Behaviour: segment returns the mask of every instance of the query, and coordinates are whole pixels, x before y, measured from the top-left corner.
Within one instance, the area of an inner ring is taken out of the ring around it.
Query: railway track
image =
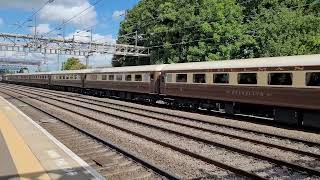
[[[47,130],[64,144],[71,149],[91,166],[100,173],[107,179],[134,179],[138,180],[157,179],[181,179],[181,178],[167,172],[145,160],[138,157],[112,143],[98,137],[87,131],[69,123],[66,121],[52,114],[45,111],[29,102],[22,100],[15,96],[4,93],[6,95],[24,104],[19,106],[25,107],[25,105],[32,107],[35,110],[47,116],[44,118],[35,121]],[[34,111],[28,113],[35,113]]]
[[[121,102],[108,99],[108,100],[97,98],[89,96],[84,96],[72,93],[49,90],[43,89],[39,90],[39,88],[29,87],[24,87],[25,89],[29,89],[33,91],[39,92],[63,98],[71,99],[80,102],[89,103],[87,104],[102,106],[108,108],[113,109],[124,112],[141,115],[146,117],[153,118],[159,120],[170,119],[177,119],[178,122],[185,122],[187,121],[202,124],[207,124],[213,126],[217,126],[220,128],[227,128],[237,130],[241,132],[244,132],[256,134],[260,134],[264,136],[272,137],[280,139],[284,139],[290,141],[306,144],[310,146],[320,146],[320,142],[310,141],[306,140],[299,136],[293,137],[268,132],[254,129],[250,129],[245,127],[240,127],[230,124],[222,124],[218,122],[214,122],[209,120],[205,120],[202,118],[195,118],[189,115],[190,113],[186,114],[188,115],[182,114],[175,114],[175,112],[168,112],[161,110],[154,110],[138,104],[128,105],[127,103],[126,105]],[[223,135],[228,136],[228,134],[221,132],[215,132]],[[136,110],[140,111],[140,113],[135,113]],[[147,112],[142,114],[141,111]]]
[[[182,119],[181,121],[174,121],[169,118],[164,118],[158,111],[158,115],[150,115],[149,111],[145,109],[141,109],[136,107],[131,107],[124,105],[113,103],[106,102],[94,99],[83,99],[83,97],[71,97],[66,95],[40,91],[34,90],[51,96],[72,100],[83,103],[85,103],[115,110],[124,113],[128,113],[154,119],[158,121],[166,122],[167,123],[171,123],[175,125],[178,125],[196,130],[224,136],[241,140],[257,144],[265,145],[266,146],[292,152],[297,153],[301,155],[305,155],[320,159],[320,154],[310,152],[301,150],[295,148],[287,147],[282,145],[274,144],[260,140],[254,139],[247,137],[243,137],[224,132],[213,130],[209,128],[205,128],[192,125],[182,122],[186,119]],[[314,143],[315,142],[304,141],[300,139],[294,139],[289,137],[285,137],[281,136],[282,140],[283,139],[299,142],[303,142],[304,144],[320,146],[320,144]],[[141,113],[141,110],[147,112],[145,113]],[[135,111],[136,110],[140,111],[140,113]],[[266,134],[261,133],[264,135]]]
[[[205,162],[219,167],[225,169],[226,171],[230,171],[234,173],[239,177],[248,177],[254,179],[266,179],[253,173],[242,170],[214,160],[202,156],[185,150],[181,148],[174,146],[170,145],[170,144],[159,141],[155,139],[144,136],[135,132],[131,132],[127,130],[124,128],[114,126],[110,124],[110,126],[115,127],[123,131],[127,132],[136,136],[161,145],[161,146],[169,148],[181,153],[187,155],[191,157]],[[12,96],[19,99],[25,103],[31,106],[35,106],[30,103],[29,103],[24,100],[21,99],[26,97],[27,99],[28,95],[20,93],[13,91],[7,92],[3,92],[1,89],[0,92],[5,94],[9,96]],[[106,124],[103,122],[95,118],[90,117],[91,120],[100,122],[101,123]],[[73,112],[75,114],[79,114],[81,113]],[[81,114],[81,116],[85,116],[87,115]],[[60,108],[65,110],[65,107]],[[38,99],[36,100],[40,101],[42,100]],[[71,112],[73,111],[67,110]],[[33,98],[34,100],[34,97],[30,97]],[[16,94],[14,95],[11,94]]]
[[[304,139],[300,136],[294,137],[286,136],[259,130],[249,129],[245,127],[238,127],[233,125],[221,124],[207,120],[199,119],[191,117],[187,115],[179,115],[175,114],[147,108],[144,106],[136,104],[130,105],[129,104],[123,105],[124,102],[116,101],[108,99],[100,99],[92,97],[87,97],[72,93],[55,91],[35,88],[23,87],[24,89],[28,89],[36,92],[40,92],[49,95],[72,100],[79,102],[86,103],[91,105],[95,105],[115,110],[122,112],[129,113],[155,119],[161,121],[167,122],[204,131],[234,138],[238,138],[243,140],[267,145],[272,146],[289,151],[295,151],[295,148],[288,148],[281,145],[275,145],[270,143],[266,143],[249,137],[242,137],[227,133],[223,131],[219,131],[211,127],[217,126],[220,128],[226,128],[236,130],[242,133],[252,133],[247,135],[249,136],[259,134],[267,137],[281,139],[292,142],[301,143],[305,144],[309,146],[319,146],[320,148],[320,143]],[[200,124],[209,125],[207,126],[211,128],[205,128],[199,127],[199,123]],[[305,154],[310,156],[319,157],[318,155],[313,155],[307,152]]]
[[[28,94],[21,94],[30,98],[35,98],[40,101],[44,103],[48,103],[52,105],[57,106],[58,105],[52,102],[54,101],[61,103],[65,103],[74,106],[78,108],[85,108],[95,112],[118,118],[126,121],[131,122],[151,128],[159,130],[195,141],[200,142],[204,144],[226,149],[226,150],[235,152],[243,155],[250,156],[254,158],[266,161],[277,165],[284,166],[288,167],[297,171],[303,171],[311,175],[315,175],[319,176],[320,174],[318,170],[313,168],[307,167],[300,164],[285,161],[281,160],[275,158],[239,148],[202,138],[177,131],[164,127],[154,125],[138,120],[133,120],[136,118],[128,118],[115,113],[106,112],[101,110],[96,110],[100,107],[106,108],[112,108],[112,107],[100,104],[100,105],[95,102],[85,102],[78,99],[73,99],[77,97],[66,97],[65,95],[46,92],[33,89],[35,91],[42,92],[42,94],[46,94],[47,96],[42,95],[41,99],[40,97],[30,96],[30,94],[39,95],[31,92]],[[198,131],[203,131],[207,133],[222,135],[239,140],[262,145],[273,148],[277,148],[286,151],[290,151],[290,153],[294,153],[305,156],[309,156],[318,160],[319,156],[318,154],[300,150],[272,144],[261,141],[257,141],[252,139],[240,137],[224,133],[218,133],[209,129],[201,128],[193,126],[166,120],[149,116],[148,118],[153,118],[164,123],[171,123],[171,126],[177,125],[182,126],[185,128],[192,128]],[[198,154],[198,158],[208,163],[212,162],[211,163],[219,167],[230,170],[230,166],[226,166],[222,163],[217,161],[209,161],[204,159],[204,157],[199,157],[199,154],[187,152],[172,146],[173,145],[167,146],[170,144],[164,144],[168,147],[175,150],[193,157]],[[100,119],[90,118],[105,124],[116,127],[115,125],[99,120]],[[232,172],[239,174],[243,173],[241,169],[231,169]],[[135,115],[139,115],[138,113],[127,111],[129,110],[120,110],[121,113],[131,113]],[[19,88],[20,91],[27,93],[27,89]],[[152,139],[145,137],[142,138],[155,142],[155,139]],[[131,133],[135,133],[136,136],[142,137],[142,134],[138,134],[135,132],[129,132]],[[128,132],[128,129],[121,128],[121,130]],[[79,114],[79,112],[74,110],[68,110]],[[88,119],[90,115],[82,114],[82,116],[87,116]],[[43,99],[49,99],[52,101],[48,102]],[[79,102],[83,103],[83,105],[75,103],[75,102]],[[250,173],[245,176],[253,175],[250,171]],[[158,141],[157,143],[159,144],[162,142]],[[147,114],[142,116],[147,117]],[[60,104],[60,108],[66,108],[62,107]],[[94,106],[94,108],[89,106]],[[263,178],[265,177],[257,176]],[[68,101],[65,99],[69,99]],[[117,127],[120,129],[121,127]]]

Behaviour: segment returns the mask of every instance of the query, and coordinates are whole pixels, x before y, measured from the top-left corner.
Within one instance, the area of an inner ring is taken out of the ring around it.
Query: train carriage
[[[4,81],[14,83],[36,86],[45,87],[94,95],[110,97],[117,97],[122,99],[155,102],[160,99],[170,106],[181,107],[186,107],[194,109],[199,108],[224,112],[230,114],[242,114],[262,116],[274,119],[282,123],[315,127],[320,128],[320,55],[306,55],[302,56],[281,57],[218,61],[176,64],[122,67],[47,73],[18,74],[14,75],[4,75]]]
[[[47,86],[49,83],[49,77],[50,77],[48,73],[20,73],[22,74],[12,75],[7,75],[3,76],[7,78],[4,79],[8,82],[13,82],[18,84],[27,85],[32,85],[40,87],[41,86]]]
[[[72,70],[66,71],[52,72],[51,75],[51,79],[50,86],[55,89],[62,90],[66,90],[74,92],[81,92],[84,85],[83,84],[86,73],[92,72],[94,70],[86,69],[84,70]]]
[[[174,103],[184,106],[196,108],[209,108],[225,112],[230,114],[243,113],[249,111],[254,111],[267,116],[272,116],[278,121],[293,124],[301,124],[320,127],[320,54],[303,56],[281,57],[223,61],[176,64],[170,65],[163,68],[163,82],[160,88],[160,93],[164,96],[164,100],[174,99]],[[309,117],[318,117],[318,121]]]
[[[21,83],[25,83],[35,85],[33,86],[44,87],[48,87],[50,83],[50,74],[48,73],[41,72],[39,73],[33,73],[22,75],[25,76],[25,79],[21,79]]]
[[[96,71],[86,74],[86,76],[84,84],[84,88],[90,90],[91,93],[96,94],[108,96],[115,96],[126,99],[136,99],[138,98],[146,100],[151,100],[159,93],[160,73],[164,65],[150,65],[148,66],[141,66],[123,67],[111,68],[97,69]]]

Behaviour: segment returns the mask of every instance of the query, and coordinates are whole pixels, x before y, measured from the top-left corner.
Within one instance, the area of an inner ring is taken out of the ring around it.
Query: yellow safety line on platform
[[[34,179],[49,180],[50,178],[46,171],[44,170],[42,166],[38,160],[34,155],[17,131],[15,127],[11,124],[9,118],[5,114],[9,112],[4,113],[3,109],[3,105],[0,110],[0,128],[3,134],[3,136],[7,145],[14,163],[18,172],[18,176],[22,179]],[[11,112],[15,113],[14,111]],[[16,114],[15,115],[17,118]]]

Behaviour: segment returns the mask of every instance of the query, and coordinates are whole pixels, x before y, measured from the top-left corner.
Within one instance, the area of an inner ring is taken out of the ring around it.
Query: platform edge
[[[46,130],[38,124],[35,122],[28,116],[15,106],[11,103],[1,96],[0,95],[0,99],[4,100],[10,106],[20,114],[23,116],[44,134],[52,141],[61,149],[75,161],[85,169],[93,176],[97,179],[104,179],[102,180],[106,179],[101,175],[89,165],[84,161],[77,155],[67,147],[58,140]]]

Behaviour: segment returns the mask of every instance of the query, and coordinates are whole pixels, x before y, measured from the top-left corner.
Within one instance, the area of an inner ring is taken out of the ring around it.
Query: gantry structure
[[[91,40],[86,42],[82,41],[76,41],[74,37],[70,39],[58,38],[41,37],[37,37],[33,35],[29,35],[6,33],[0,33],[0,51],[12,51],[30,53],[55,54],[67,55],[84,56],[89,56],[94,53],[105,54],[112,54],[122,56],[150,57],[150,52],[149,48],[133,45],[117,44],[113,44],[105,42],[95,42]]]
[[[64,55],[81,56],[85,57],[86,61],[86,66],[88,67],[89,62],[89,57],[96,53],[101,54],[112,54],[125,57],[131,56],[140,57],[150,57],[150,50],[149,48],[133,45],[118,44],[107,42],[97,42],[92,40],[92,34],[88,41],[83,41],[75,40],[74,35],[72,39],[60,38],[56,38],[46,37],[34,35],[29,35],[10,33],[0,33],[0,51],[13,51],[17,53],[21,53],[25,54],[32,53],[42,53],[46,58],[46,55],[54,54],[58,55],[58,65],[59,63],[59,55]]]

